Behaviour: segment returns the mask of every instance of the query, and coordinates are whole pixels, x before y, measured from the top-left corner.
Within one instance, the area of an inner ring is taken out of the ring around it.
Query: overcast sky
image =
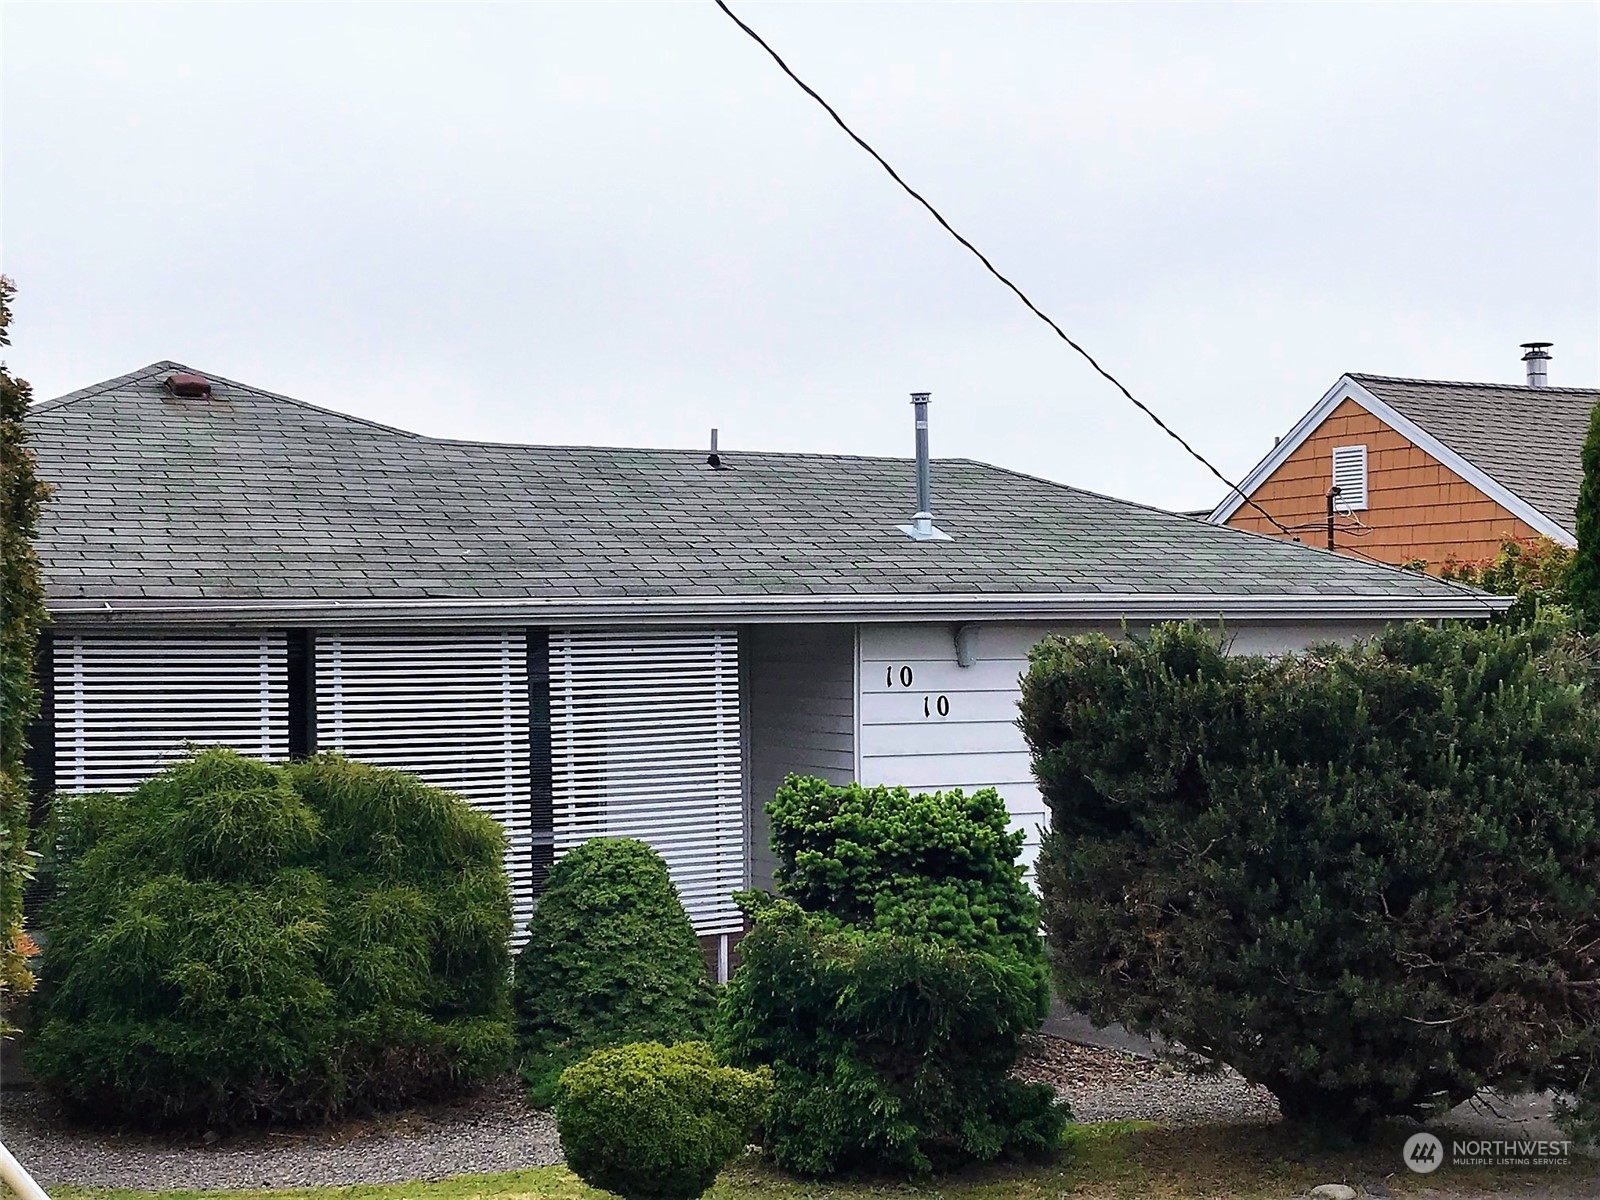
[[[699,447],[718,425],[724,448],[908,454],[911,390],[932,390],[932,448],[1167,507],[1208,506],[1222,490],[992,280],[708,2],[666,5],[47,5],[8,2],[3,15],[3,268],[20,287],[9,362],[48,397],[164,359],[430,434],[512,441]],[[1600,6],[1562,5],[743,5],[735,6],[917,186],[1074,336],[1226,471],[1239,476],[1345,371],[1517,383],[1521,341],[1554,341],[1552,384],[1600,383]]]

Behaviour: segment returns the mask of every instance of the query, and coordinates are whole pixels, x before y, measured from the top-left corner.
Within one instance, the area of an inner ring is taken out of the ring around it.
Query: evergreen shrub
[[[717,1064],[707,1044],[694,1042],[669,1046],[649,1042],[599,1049],[562,1072],[557,1089],[555,1112],[564,1155],[570,1169],[586,1182],[630,1200],[695,1200],[711,1187],[722,1169],[743,1151],[758,1124],[772,1082],[766,1072],[749,1072]]]
[[[39,632],[47,620],[39,559],[33,546],[41,509],[51,490],[35,476],[35,457],[28,445],[27,417],[31,398],[30,384],[18,378],[0,360],[0,1039],[13,1033],[17,998],[30,991],[35,982],[27,961],[31,942],[24,930],[23,897],[38,855],[29,849],[30,799],[25,757],[27,728],[40,706],[35,677],[35,655]],[[8,346],[14,287],[10,279],[0,275],[0,346]]]
[[[1127,642],[1097,636],[1049,639],[1034,650],[1023,690],[1022,722],[1054,821],[1038,867],[1057,980],[1065,1002],[1228,1064],[1275,1093],[1286,1116],[1361,1133],[1384,1116],[1428,1117],[1488,1086],[1510,1093],[1600,1080],[1600,713],[1594,701],[1594,647],[1547,617],[1525,626],[1395,626],[1367,643],[1272,659],[1228,656],[1216,636],[1192,625],[1163,627]]]
[[[765,1129],[765,1146],[779,1165],[810,1176],[855,1170],[913,1173],[1011,1155],[1045,1156],[1055,1151],[1067,1113],[1049,1088],[1009,1079],[1024,1036],[1037,1029],[1048,1009],[1048,978],[1035,901],[1016,860],[1024,835],[1009,833],[1006,807],[993,790],[913,795],[903,788],[834,786],[818,779],[790,777],[769,806],[781,900],[753,893],[740,898],[754,926],[739,945],[743,962],[724,992],[719,1046],[735,1064],[772,1067],[775,1087]]]
[[[510,907],[498,824],[461,801],[410,776],[327,756],[280,768],[214,748],[179,763],[126,794],[58,795],[54,816],[53,897],[42,912],[43,948],[28,1062],[43,1082],[85,1115],[146,1124],[208,1125],[258,1119],[319,1119],[452,1091],[509,1065],[512,1049],[508,1002]]]
[[[561,1070],[596,1048],[646,1041],[672,1043],[705,1039],[715,1003],[701,948],[662,858],[642,841],[597,837],[568,852],[555,864],[527,928],[527,939],[517,958],[513,995],[516,1029],[532,1101],[543,1106],[552,1102]]]

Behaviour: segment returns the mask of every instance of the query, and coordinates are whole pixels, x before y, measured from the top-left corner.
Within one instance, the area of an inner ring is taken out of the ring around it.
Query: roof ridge
[[[424,439],[423,435],[352,414],[314,404],[171,360],[162,360],[135,371],[31,406],[30,413],[48,412],[78,401],[107,393],[127,384],[138,382],[165,371],[188,372],[257,397],[277,401],[405,438]]]
[[[1574,392],[1582,394],[1600,394],[1600,388],[1587,387],[1549,386],[1536,387],[1525,384],[1503,383],[1480,381],[1456,381],[1387,376],[1365,373],[1347,372],[1345,376],[1357,381],[1370,381],[1452,387],[1506,389],[1515,389],[1527,392]]]
[[[36,401],[29,408],[29,414],[50,411],[80,400],[103,394],[129,383],[140,381],[164,370],[190,370],[182,364],[168,360],[161,360],[129,373],[75,390],[57,397]]]
[[[424,434],[412,434],[419,439],[434,445],[474,448],[548,451],[576,451],[659,454],[681,454],[702,455],[710,452],[705,447],[631,446],[595,444],[553,443],[534,443],[438,437]],[[742,458],[825,459],[877,462],[914,463],[911,456],[854,454],[822,451],[742,450],[719,446],[719,455],[735,464]],[[975,460],[935,457],[932,461],[949,463]]]

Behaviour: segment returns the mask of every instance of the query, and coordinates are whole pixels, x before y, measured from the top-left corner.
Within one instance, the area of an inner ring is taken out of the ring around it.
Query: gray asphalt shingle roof
[[[1353,374],[1349,377],[1569,532],[1574,532],[1576,499],[1582,475],[1580,453],[1593,407],[1600,402],[1600,390],[1431,381]]]
[[[164,362],[36,407],[29,419],[41,476],[56,486],[37,541],[51,600],[145,598],[213,600],[718,596],[853,594],[1155,592],[1274,596],[1337,595],[1438,598],[1447,586],[1433,580],[1051,483],[972,460],[934,460],[935,520],[954,540],[918,543],[898,531],[912,509],[914,468],[910,460],[728,451],[733,470],[712,471],[702,451],[500,445],[429,438],[361,421],[213,376],[213,399],[176,399],[162,381],[182,365]]]

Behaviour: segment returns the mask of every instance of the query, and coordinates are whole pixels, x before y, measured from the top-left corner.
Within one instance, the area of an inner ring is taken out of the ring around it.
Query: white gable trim
[[[1323,422],[1345,400],[1353,401],[1537,531],[1566,546],[1576,546],[1576,536],[1504,486],[1346,375],[1333,387],[1249,473],[1239,485],[1243,494],[1233,493],[1208,514],[1207,521],[1223,525],[1257,489]]]

